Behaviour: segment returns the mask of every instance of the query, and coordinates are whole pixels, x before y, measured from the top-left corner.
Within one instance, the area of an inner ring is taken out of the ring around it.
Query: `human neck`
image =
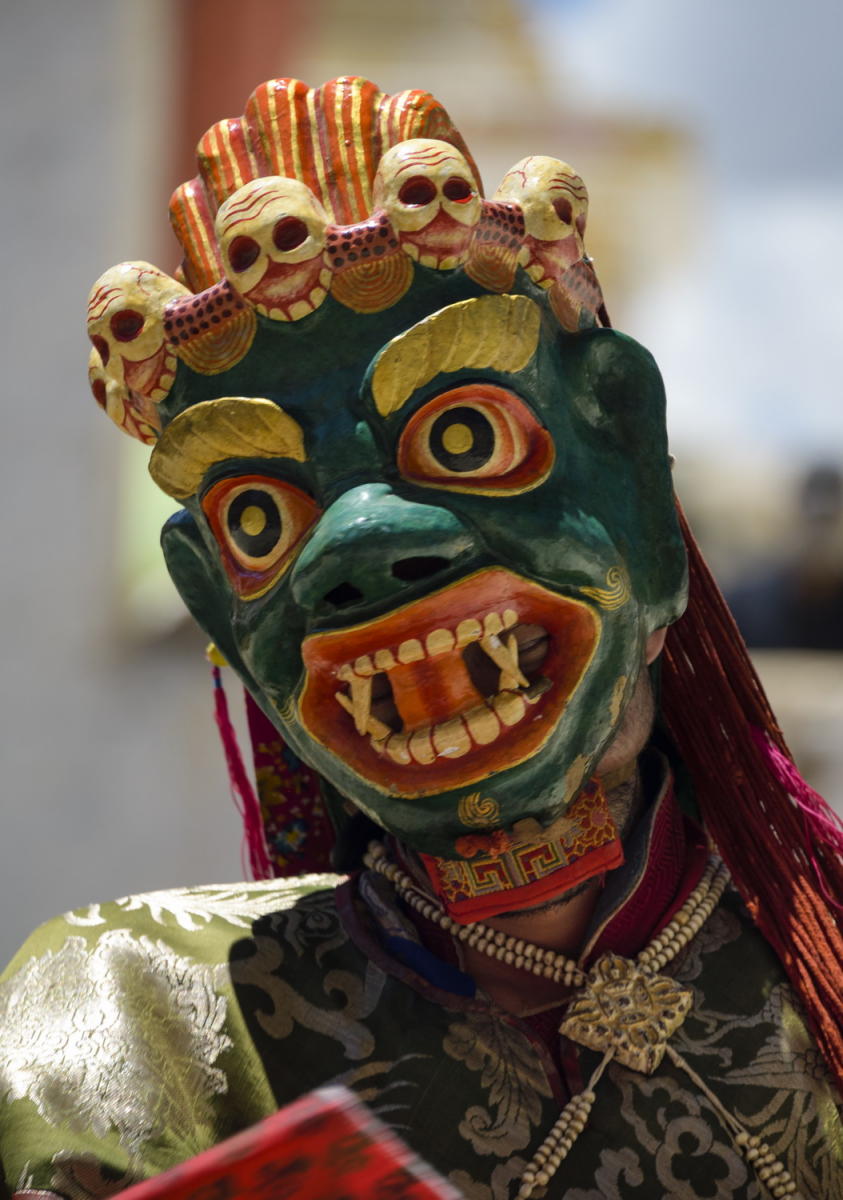
[[[492,929],[568,956],[576,958],[584,944],[589,926],[606,877],[602,874],[592,878],[538,907],[511,911],[485,920],[483,924]],[[501,959],[490,958],[467,943],[459,942],[457,946],[462,968],[473,977],[478,986],[500,1007],[518,1015],[560,1003],[569,993],[563,984],[531,975]],[[635,759],[602,779],[609,808],[622,837],[626,835],[642,805],[642,791],[637,764]],[[415,877],[421,883],[421,872]]]

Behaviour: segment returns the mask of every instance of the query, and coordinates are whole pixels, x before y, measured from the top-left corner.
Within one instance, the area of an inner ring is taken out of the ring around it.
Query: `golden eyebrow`
[[[197,491],[209,467],[233,457],[285,457],[300,462],[306,461],[303,432],[299,424],[272,401],[260,398],[226,397],[197,403],[180,414],[167,426],[153,449],[149,464],[150,474],[162,490],[177,500],[186,499]]]
[[[538,346],[541,316],[539,306],[527,296],[495,295],[474,298],[456,303],[428,317],[388,343],[378,356],[372,376],[372,390],[378,414],[385,417],[397,411],[417,389],[440,373],[475,367],[511,372],[524,369]]]

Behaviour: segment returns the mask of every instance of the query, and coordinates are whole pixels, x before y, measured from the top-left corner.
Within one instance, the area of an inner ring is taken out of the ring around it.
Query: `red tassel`
[[[705,563],[680,509],[679,515],[689,555],[690,591],[687,613],[668,631],[662,675],[662,705],[666,725],[691,776],[706,826],[758,928],[777,953],[802,1004],[829,1067],[843,1089],[843,936],[836,916],[843,896],[843,838],[836,818],[825,802],[799,777],[733,618]]]
[[[750,732],[756,744],[767,759],[771,771],[796,805],[801,810],[805,843],[808,849],[815,877],[827,901],[839,911],[843,912],[843,903],[831,893],[821,864],[813,848],[823,841],[843,860],[843,823],[838,816],[827,804],[823,797],[808,785],[792,761],[782,753],[767,734],[755,727],[751,727]]]
[[[272,879],[274,874],[264,837],[259,801],[254,788],[245,770],[235,731],[230,718],[226,694],[223,686],[220,667],[212,665],[214,688],[215,718],[224,750],[234,802],[240,813],[244,824],[243,852],[247,856],[253,880]]]

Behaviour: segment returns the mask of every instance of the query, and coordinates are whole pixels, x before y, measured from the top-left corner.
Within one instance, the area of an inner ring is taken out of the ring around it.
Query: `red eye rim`
[[[321,514],[321,509],[309,495],[293,485],[271,476],[248,475],[222,479],[210,487],[201,500],[201,506],[219,548],[223,566],[235,592],[243,601],[256,599],[268,592],[288,569],[300,545]],[[248,566],[244,551],[238,549],[227,529],[226,522],[229,510],[239,496],[250,491],[260,492],[269,495],[277,506],[281,524],[280,548],[270,556],[266,565],[258,569]],[[284,525],[291,526],[287,537],[283,536]]]
[[[410,417],[400,435],[397,450],[397,466],[405,478],[426,487],[485,495],[517,494],[537,487],[546,479],[555,462],[555,449],[552,437],[519,396],[510,390],[490,383],[478,382],[451,389],[431,399]],[[475,472],[449,472],[446,467],[434,474],[418,468],[418,454],[414,454],[416,439],[428,437],[436,419],[447,410],[473,406],[484,414],[491,414],[502,422],[501,428],[505,437],[507,430],[515,443],[523,446],[518,461],[498,475]]]
[[[442,187],[444,197],[454,203],[463,204],[469,203],[475,197],[475,191],[469,181],[459,176],[451,176]]]

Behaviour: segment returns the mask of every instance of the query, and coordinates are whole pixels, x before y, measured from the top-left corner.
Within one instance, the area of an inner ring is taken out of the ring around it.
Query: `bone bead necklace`
[[[604,1054],[584,1091],[570,1099],[523,1174],[517,1200],[529,1200],[536,1188],[547,1186],[585,1126],[596,1097],[594,1089],[612,1059],[633,1070],[652,1075],[665,1055],[695,1083],[729,1129],[736,1145],[774,1200],[799,1200],[794,1180],[766,1143],[748,1132],[718,1099],[669,1041],[691,1010],[693,994],[670,977],[657,973],[680,953],[698,933],[719,903],[730,877],[720,859],[711,855],[700,882],[664,929],[632,960],[607,952],[587,972],[573,959],[477,922],[463,925],[450,918],[436,899],[422,890],[407,873],[390,860],[383,844],[370,842],[364,865],[385,877],[411,908],[460,941],[487,956],[538,976],[580,990],[571,1000],[558,1032],[576,1043]]]

